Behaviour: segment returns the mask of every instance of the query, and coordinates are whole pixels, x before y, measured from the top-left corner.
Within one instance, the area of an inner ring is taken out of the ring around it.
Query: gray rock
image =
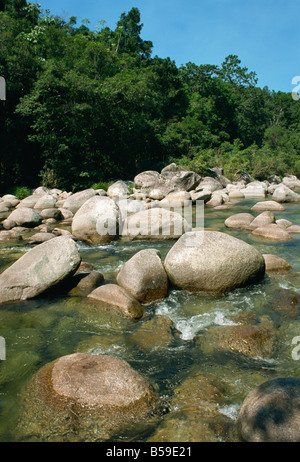
[[[72,235],[78,239],[91,243],[99,244],[111,242],[119,237],[119,210],[114,200],[106,196],[94,196],[84,203],[75,214],[72,223]]]
[[[234,289],[238,287],[246,286],[262,279],[265,273],[265,264],[263,256],[252,246],[227,234],[214,231],[196,231],[186,233],[178,240],[168,253],[165,259],[164,266],[171,282],[175,287],[194,292],[198,291],[215,292],[226,292]]]
[[[76,213],[85,202],[96,195],[96,193],[94,189],[89,189],[81,191],[80,191],[74,194],[73,194],[66,199],[63,205],[64,208],[70,211],[74,214]]]
[[[25,254],[11,266],[0,275],[0,303],[10,302],[17,300],[24,300],[35,297],[43,292],[59,283],[76,272],[81,260],[76,244],[72,239],[63,236],[54,238],[35,247]]]
[[[12,221],[16,223],[17,226],[22,226],[32,228],[39,225],[41,223],[42,219],[42,218],[39,213],[35,210],[31,208],[27,207],[18,207],[10,214],[8,218]]]
[[[120,268],[116,278],[117,283],[128,291],[138,300],[142,303],[146,303],[165,297],[168,291],[168,278],[161,260],[160,253],[154,249],[145,249],[137,253]]]

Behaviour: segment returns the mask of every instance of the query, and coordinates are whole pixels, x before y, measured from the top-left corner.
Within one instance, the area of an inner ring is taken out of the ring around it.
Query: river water
[[[99,310],[85,295],[75,290],[65,295],[58,294],[18,303],[0,305],[0,335],[5,339],[7,359],[0,361],[0,441],[18,441],[19,436],[15,432],[22,395],[22,390],[35,372],[45,364],[61,356],[77,352],[113,355],[128,362],[132,367],[150,380],[160,398],[161,412],[159,419],[148,427],[129,435],[116,435],[113,441],[232,441],[236,440],[235,425],[241,404],[248,393],[255,387],[269,379],[280,376],[300,376],[300,365],[295,342],[300,334],[300,312],[275,309],[284,295],[283,303],[295,308],[294,296],[300,293],[300,234],[293,234],[290,242],[279,242],[251,236],[250,232],[242,230],[230,230],[225,228],[224,221],[230,215],[241,212],[249,212],[252,205],[261,199],[237,200],[230,209],[220,210],[205,207],[204,228],[225,232],[241,239],[256,247],[261,253],[275,254],[287,260],[293,267],[289,272],[269,274],[258,284],[220,296],[191,294],[171,289],[168,297],[146,306],[146,313],[141,320],[128,320]],[[237,325],[244,322],[252,324],[267,321],[272,327],[276,340],[274,351],[271,356],[249,357],[229,351],[218,351],[206,340],[207,348],[203,350],[201,340],[206,339],[212,327]],[[115,282],[115,275],[121,265],[142,248],[157,248],[163,260],[175,241],[126,241],[121,239],[111,244],[102,246],[90,246],[80,243],[79,248],[82,260],[90,263],[105,276],[105,282]],[[0,273],[30,248],[25,241],[0,243]],[[154,328],[148,336],[141,328],[152,320],[157,315],[167,316],[172,322],[172,327],[157,328],[157,339]],[[276,219],[285,218],[300,226],[299,205],[290,203],[283,212],[275,212]],[[205,383],[207,394],[207,404],[199,394],[199,389]]]

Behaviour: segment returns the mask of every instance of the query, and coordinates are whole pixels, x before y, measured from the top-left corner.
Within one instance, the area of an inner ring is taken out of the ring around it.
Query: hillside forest
[[[226,176],[234,181],[244,170],[257,179],[265,179],[272,175],[300,174],[300,102],[293,99],[291,94],[259,87],[257,75],[242,64],[238,56],[233,54],[225,57],[221,65],[187,63],[178,67],[172,59],[152,55],[153,43],[141,37],[143,25],[138,7],[122,13],[114,29],[108,28],[104,18],[85,19],[79,23],[76,17],[65,19],[52,15],[49,10],[42,11],[40,5],[21,0],[0,0],[0,74],[6,81],[6,101],[0,101],[0,194],[18,187],[32,188],[40,184],[74,191],[118,179],[129,180],[143,170],[159,170],[172,161],[201,174],[213,167],[222,167]]]

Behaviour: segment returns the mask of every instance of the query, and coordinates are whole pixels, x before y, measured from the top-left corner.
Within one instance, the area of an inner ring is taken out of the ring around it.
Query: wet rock
[[[171,345],[175,338],[179,338],[180,332],[175,328],[174,324],[170,318],[166,316],[162,315],[156,315],[151,319],[145,322],[137,328],[137,330],[130,335],[130,342],[133,342],[143,349],[148,351],[155,350],[160,350],[166,348]]]
[[[278,219],[277,221],[276,219],[276,224],[284,229],[285,229],[293,225],[294,224],[290,221],[285,219]]]
[[[115,284],[107,284],[93,290],[88,296],[89,299],[97,301],[100,306],[106,310],[110,309],[115,311],[122,316],[135,319],[140,319],[143,315],[145,310],[143,306],[127,291],[122,287]]]
[[[74,237],[87,242],[95,244],[109,243],[119,237],[119,210],[114,200],[106,196],[95,196],[86,201],[75,214],[72,223],[71,231]]]
[[[87,190],[80,191],[74,194],[73,194],[66,199],[64,203],[64,208],[70,211],[74,214],[78,211],[83,204],[91,198],[95,196],[95,190],[91,189],[87,189]]]
[[[199,343],[201,348],[204,353],[209,354],[220,352],[231,353],[236,353],[251,358],[259,357],[264,358],[272,358],[275,350],[276,340],[276,335],[270,324],[266,322],[256,325],[243,325],[210,327],[205,334],[199,338]]]
[[[254,181],[252,182],[247,184],[247,186],[243,189],[241,191],[247,199],[248,196],[249,197],[265,197],[267,194],[267,187],[268,187],[266,183],[258,181]]]
[[[242,440],[249,442],[300,442],[300,379],[297,377],[279,377],[266,382],[262,384],[250,392],[244,401],[241,408],[238,419],[238,427]]]
[[[286,230],[279,226],[275,223],[272,223],[265,226],[259,227],[253,230],[251,234],[254,236],[262,237],[267,239],[281,241],[288,241],[292,240],[291,236],[290,235]]]
[[[58,442],[83,441],[89,442],[104,441],[128,430],[137,431],[143,425],[147,426],[147,420],[150,414],[156,410],[158,401],[152,386],[149,381],[132,368],[124,361],[108,355],[91,355],[78,353],[61,357],[41,368],[32,378],[23,394],[24,405],[21,414],[17,430],[23,441],[39,441]]]
[[[120,268],[116,278],[117,283],[129,292],[138,300],[142,303],[147,303],[165,297],[168,291],[168,278],[161,259],[160,253],[154,249],[145,249],[136,254]]]
[[[14,210],[8,217],[11,221],[15,222],[17,226],[22,226],[26,227],[33,228],[41,223],[42,219],[42,218],[39,213],[35,210],[31,208],[27,207],[19,207]]]
[[[300,226],[298,225],[292,225],[288,227],[287,226],[286,230],[288,233],[293,234],[300,234]]]
[[[275,255],[269,254],[263,254],[264,260],[265,258],[266,268],[266,272],[279,271],[286,271],[291,269],[291,265],[285,260]]]
[[[254,282],[262,279],[265,273],[265,265],[264,258],[255,248],[248,244],[227,234],[214,231],[198,231],[185,233],[175,244],[167,254],[164,264],[167,273],[171,282],[175,287],[194,292],[200,291],[215,292],[226,292],[238,287],[246,286]]]
[[[79,280],[75,287],[76,290],[78,290],[86,292],[90,292],[94,290],[101,284],[104,282],[104,278],[103,274],[97,271],[93,271],[88,274],[79,274],[78,272],[76,276],[74,276],[75,280]]]
[[[67,237],[57,237],[35,247],[25,254],[18,260],[0,275],[0,303],[3,303],[18,300],[24,300],[35,297],[50,288],[61,282],[75,273],[81,261],[77,247],[73,240]]]
[[[284,206],[281,204],[275,201],[263,201],[261,202],[257,202],[251,209],[251,210],[256,211],[269,211],[267,210],[276,211],[284,211],[286,210]]]
[[[298,318],[300,314],[300,294],[294,291],[289,289],[285,289],[281,288],[276,294],[275,298],[272,300],[272,304],[271,309],[285,317]]]
[[[174,239],[179,237],[186,231],[191,230],[191,225],[179,213],[163,208],[152,208],[145,211],[139,212],[128,217],[126,219],[123,224],[122,232],[122,236],[131,239]]]
[[[23,239],[20,233],[13,230],[13,229],[11,230],[4,230],[0,231],[0,241],[21,240]]]

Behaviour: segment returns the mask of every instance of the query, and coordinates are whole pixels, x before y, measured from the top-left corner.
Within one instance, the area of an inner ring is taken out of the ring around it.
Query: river
[[[45,364],[61,356],[77,352],[114,355],[126,361],[135,369],[150,380],[160,398],[161,412],[160,418],[146,428],[137,428],[134,434],[116,436],[113,441],[235,441],[235,423],[243,400],[252,389],[265,381],[278,376],[300,376],[300,364],[295,343],[300,333],[300,311],[293,314],[276,309],[283,293],[288,301],[300,291],[300,234],[293,234],[290,242],[278,242],[252,236],[249,231],[227,229],[224,225],[225,219],[230,215],[241,212],[250,212],[251,207],[261,199],[254,198],[236,201],[229,209],[221,210],[205,207],[204,228],[225,232],[248,242],[264,254],[275,254],[287,260],[293,266],[291,271],[283,273],[267,274],[262,282],[221,296],[189,294],[178,290],[171,290],[167,298],[157,301],[146,306],[146,313],[141,320],[127,320],[105,312],[99,313],[95,305],[75,289],[66,295],[58,294],[17,303],[5,304],[0,307],[0,335],[5,339],[6,359],[0,362],[0,442],[18,441],[15,429],[22,397],[21,392],[34,373]],[[271,357],[252,357],[201,347],[201,342],[213,326],[230,326],[238,324],[247,318],[253,324],[266,320],[271,323],[276,340],[276,347]],[[121,239],[108,245],[94,246],[78,243],[82,260],[90,263],[105,276],[105,282],[115,282],[115,275],[121,265],[142,248],[157,248],[163,260],[174,241],[127,241]],[[30,248],[25,241],[9,241],[0,243],[0,273]],[[172,322],[172,329],[165,329],[165,335],[159,343],[153,334],[147,337],[140,328],[157,315],[167,316]],[[287,203],[283,212],[274,212],[276,219],[285,218],[300,226],[299,204]],[[203,407],[203,398],[198,395],[197,386],[202,383],[209,378],[210,397],[205,411],[198,413],[197,406]],[[201,420],[206,411],[208,416]]]

